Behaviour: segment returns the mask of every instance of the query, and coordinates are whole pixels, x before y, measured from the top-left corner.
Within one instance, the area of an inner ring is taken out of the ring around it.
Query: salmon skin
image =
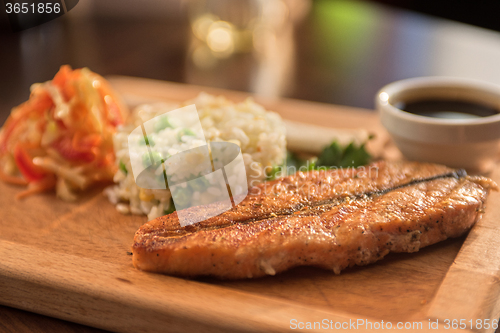
[[[142,270],[186,277],[205,275],[226,279],[252,278],[275,274],[297,266],[309,265],[332,270],[337,274],[347,267],[369,264],[381,259],[390,252],[416,252],[421,248],[452,237],[457,237],[467,232],[482,215],[489,190],[496,189],[496,184],[490,179],[478,176],[467,176],[464,171],[451,169],[441,165],[407,162],[382,162],[363,167],[323,171],[298,172],[294,175],[265,183],[251,189],[249,194],[239,205],[224,213],[193,225],[181,227],[175,212],[148,222],[136,232],[132,248],[134,266]]]

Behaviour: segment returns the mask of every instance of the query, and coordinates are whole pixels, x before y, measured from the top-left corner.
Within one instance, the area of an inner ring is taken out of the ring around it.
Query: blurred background
[[[86,67],[103,75],[118,74],[240,90],[270,97],[287,97],[373,109],[373,98],[377,90],[389,82],[410,77],[430,75],[449,75],[475,78],[500,84],[500,22],[496,13],[500,12],[500,2],[469,1],[383,0],[377,1],[321,0],[151,0],[144,2],[129,0],[83,0],[65,15],[42,25],[19,32],[11,32],[4,21],[0,35],[0,122],[4,121],[10,109],[28,98],[30,84],[51,79],[62,64],[70,64],[73,68]]]

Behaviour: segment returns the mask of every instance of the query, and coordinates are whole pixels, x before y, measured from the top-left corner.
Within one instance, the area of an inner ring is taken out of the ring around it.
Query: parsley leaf
[[[163,214],[166,215],[173,213],[173,212],[177,210],[176,209],[172,198],[170,198],[169,208],[168,209],[164,209]]]
[[[321,154],[319,156],[316,162],[316,166],[336,167],[357,167],[368,164],[370,162],[371,156],[365,149],[365,143],[358,146],[353,142],[345,147],[341,147],[335,140],[330,146],[325,147]]]

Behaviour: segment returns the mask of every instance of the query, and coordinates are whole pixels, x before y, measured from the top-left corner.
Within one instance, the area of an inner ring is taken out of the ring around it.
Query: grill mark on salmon
[[[317,207],[341,204],[347,200],[354,200],[372,196],[380,195],[405,187],[428,181],[436,180],[436,179],[452,177],[457,179],[466,176],[466,172],[462,170],[455,171],[426,178],[418,179],[413,179],[408,183],[402,184],[395,187],[361,194],[355,194],[345,197],[337,197],[319,202],[310,202],[300,206],[296,206],[280,212],[267,215],[260,216],[237,222],[241,224],[247,224],[256,222],[273,217],[285,216],[295,214],[305,209],[311,209]],[[228,224],[219,224],[214,226],[209,226],[205,225],[201,228],[196,228],[196,230],[191,230],[190,233],[202,230],[212,230],[226,227]],[[193,228],[187,226],[186,231]],[[182,235],[172,235],[173,237]]]
[[[135,235],[133,248],[133,263],[139,269],[181,276],[211,275],[221,278],[236,278],[257,277],[282,271],[299,265],[311,265],[331,269],[336,273],[347,267],[366,264],[379,260],[390,252],[415,252],[420,248],[464,233],[480,218],[489,188],[497,187],[491,180],[481,177],[470,177],[463,171],[432,164],[379,162],[370,166],[378,171],[373,174],[366,174],[366,168],[301,173],[255,187],[247,198],[234,208],[222,214],[191,226],[181,227],[175,213],[151,221],[139,229]]]

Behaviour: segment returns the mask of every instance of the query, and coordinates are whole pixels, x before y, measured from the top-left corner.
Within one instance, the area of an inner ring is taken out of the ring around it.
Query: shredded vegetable
[[[58,196],[65,200],[75,200],[75,190],[84,189],[98,181],[112,181],[116,168],[112,137],[118,125],[123,124],[128,112],[104,78],[86,68],[73,70],[65,64],[50,82],[32,84],[29,100],[14,108],[0,131],[0,181],[18,185],[27,185],[27,190],[18,194],[18,198],[45,191],[55,188]]]

